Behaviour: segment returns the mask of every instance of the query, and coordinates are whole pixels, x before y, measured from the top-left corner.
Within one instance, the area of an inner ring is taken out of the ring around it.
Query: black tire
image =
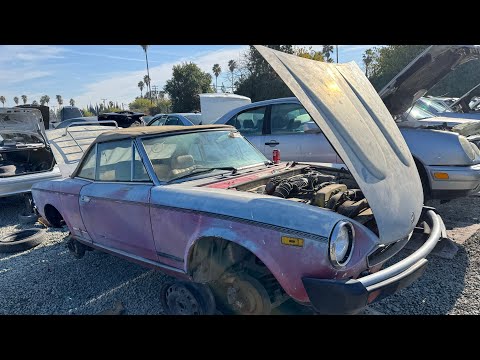
[[[215,305],[213,295],[210,301],[208,291],[208,290],[192,283],[180,281],[168,281],[161,286],[160,293],[160,301],[166,315],[209,315],[214,313],[215,309]]]
[[[184,282],[185,286],[189,288],[198,298],[200,302],[203,309],[203,315],[214,315],[216,312],[216,305],[215,298],[211,289],[208,285],[204,284],[197,283],[191,282]]]
[[[229,315],[269,315],[272,309],[272,305],[268,293],[262,284],[255,278],[245,273],[235,273],[225,274],[221,279],[217,281],[213,289],[215,296],[217,306],[221,313]],[[234,295],[237,299],[232,299],[232,289],[238,294]]]
[[[33,213],[26,215],[22,214],[18,214],[18,219],[20,224],[27,224],[34,223],[37,221],[38,217],[38,215],[37,215]]]
[[[45,230],[43,229],[32,228],[15,232],[0,239],[0,253],[11,253],[16,252],[25,251],[34,247],[42,243],[45,239]]]
[[[430,187],[428,179],[428,176],[424,167],[418,160],[414,159],[420,178],[423,190],[424,198],[424,200],[428,200],[430,197]]]

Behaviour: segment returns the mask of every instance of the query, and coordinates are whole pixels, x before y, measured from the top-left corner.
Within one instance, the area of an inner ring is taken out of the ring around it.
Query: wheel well
[[[268,268],[256,255],[246,248],[238,244],[219,237],[204,237],[199,239],[192,247],[188,256],[187,273],[192,276],[194,282],[206,283],[218,281],[224,273],[245,273],[257,279],[266,289],[270,297],[272,304],[278,304],[284,301],[287,297],[285,292],[275,277]]]
[[[64,220],[61,214],[53,205],[49,204],[46,204],[44,208],[44,213],[47,221],[54,227],[62,227]]]
[[[425,199],[430,197],[431,190],[430,187],[429,178],[424,166],[422,162],[415,157],[413,157],[415,162],[415,164],[419,173],[422,184]]]

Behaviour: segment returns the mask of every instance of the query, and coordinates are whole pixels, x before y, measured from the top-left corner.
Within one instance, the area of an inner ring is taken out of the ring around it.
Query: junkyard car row
[[[162,285],[160,300],[165,311],[172,314],[214,314],[216,310],[228,314],[269,314],[274,308],[291,299],[322,314],[353,314],[409,285],[421,276],[427,264],[426,258],[440,241],[446,241],[446,229],[440,214],[433,208],[424,206],[424,198],[448,199],[480,191],[480,153],[477,141],[480,128],[474,120],[430,124],[421,119],[405,118],[418,98],[418,89],[428,90],[456,65],[478,55],[475,47],[438,46],[427,49],[378,94],[356,64],[333,64],[313,61],[258,46],[258,50],[296,96],[250,104],[228,112],[212,125],[194,125],[195,114],[172,114],[153,117],[148,127],[138,126],[121,129],[94,124],[54,129],[47,132],[41,128],[37,110],[22,110],[21,115],[29,127],[21,132],[36,139],[19,141],[19,134],[4,137],[2,149],[37,148],[49,155],[48,172],[59,168],[63,179],[35,182],[31,189],[37,213],[51,226],[67,226],[70,232],[68,247],[78,257],[88,256],[88,250],[100,250],[166,273],[178,279]],[[413,238],[423,243],[407,257],[385,266]],[[283,162],[270,162],[272,149],[280,149]],[[4,160],[13,162],[15,174],[23,169],[19,160],[11,159],[9,151]],[[7,109],[1,120],[5,129],[11,120]],[[181,120],[173,127],[167,122],[175,117]],[[416,74],[415,79],[405,76],[405,71]]]

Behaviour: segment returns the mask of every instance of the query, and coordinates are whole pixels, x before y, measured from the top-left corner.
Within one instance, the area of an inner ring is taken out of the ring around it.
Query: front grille
[[[372,267],[384,262],[393,256],[405,246],[409,239],[410,238],[406,237],[402,239],[395,242],[378,248],[367,257],[367,263],[368,267]]]

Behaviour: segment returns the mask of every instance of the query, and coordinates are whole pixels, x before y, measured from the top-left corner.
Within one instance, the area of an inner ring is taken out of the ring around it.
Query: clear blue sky
[[[61,46],[35,45],[1,45],[0,50],[0,94],[7,98],[6,106],[14,106],[13,96],[27,95],[29,104],[34,100],[38,101],[44,93],[50,96],[50,106],[57,105],[55,95],[61,94],[66,105],[71,97],[76,101],[77,106],[83,107],[89,104],[100,103],[102,98],[116,102],[127,104],[139,95],[138,83],[146,73],[145,57],[142,48],[138,45],[92,45],[88,46],[70,45]],[[219,87],[223,83],[229,85],[227,62],[232,58],[239,63],[247,45],[192,45],[188,46],[162,45],[152,45],[149,49],[149,61],[152,84],[162,88],[167,80],[171,77],[172,66],[183,61],[193,61],[210,74],[213,64],[219,63],[223,71],[218,80]],[[339,62],[355,61],[361,66],[362,53],[372,45],[339,45]],[[321,49],[321,45],[311,45],[315,49]]]

